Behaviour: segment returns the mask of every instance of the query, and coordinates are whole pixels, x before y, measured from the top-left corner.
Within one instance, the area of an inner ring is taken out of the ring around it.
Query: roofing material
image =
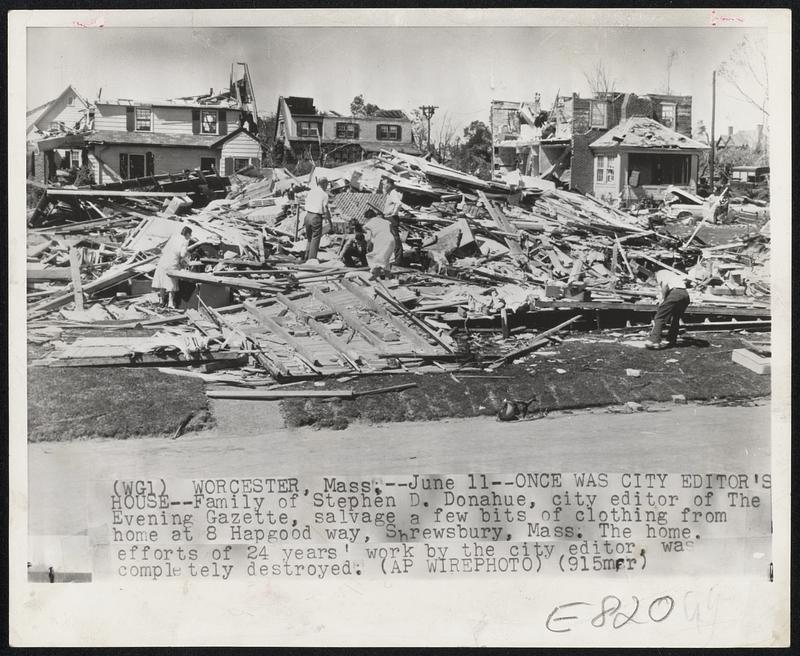
[[[189,134],[179,135],[149,132],[136,132],[105,130],[100,130],[85,135],[85,143],[108,143],[182,147],[198,147],[213,148],[216,143],[222,139],[219,135],[199,135]]]
[[[620,123],[590,144],[590,148],[616,148],[620,147],[686,150],[707,150],[708,146],[668,128],[655,120],[645,117],[631,117]]]

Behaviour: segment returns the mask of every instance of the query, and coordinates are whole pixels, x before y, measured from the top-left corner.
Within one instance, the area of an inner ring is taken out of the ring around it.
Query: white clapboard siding
[[[224,143],[222,147],[222,158],[230,157],[243,158],[259,158],[261,153],[261,146],[255,139],[243,132]]]
[[[154,106],[153,111],[153,132],[158,133],[180,135],[193,135],[192,114],[193,109],[189,107],[164,107]],[[95,117],[95,130],[114,130],[127,131],[126,106],[116,105],[98,105]],[[222,137],[238,128],[239,110],[226,110],[227,132],[218,135]]]
[[[94,130],[111,130],[126,131],[127,127],[126,118],[126,107],[117,105],[97,105],[95,114],[94,125]]]

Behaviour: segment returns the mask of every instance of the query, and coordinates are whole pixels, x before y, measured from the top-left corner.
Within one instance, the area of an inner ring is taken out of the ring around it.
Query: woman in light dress
[[[152,288],[159,291],[162,305],[165,301],[165,296],[168,295],[169,303],[168,308],[176,309],[175,297],[179,287],[178,280],[168,275],[169,271],[185,268],[188,257],[188,248],[192,230],[187,226],[182,229],[180,233],[173,234],[164,246],[153,277]]]

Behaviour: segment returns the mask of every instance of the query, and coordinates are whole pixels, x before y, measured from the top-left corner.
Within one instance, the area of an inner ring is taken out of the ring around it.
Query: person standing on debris
[[[185,268],[188,258],[188,249],[192,231],[190,227],[184,226],[180,232],[171,236],[164,246],[153,277],[152,288],[159,291],[162,307],[165,303],[168,295],[168,308],[176,309],[176,293],[179,288],[179,281],[168,275],[170,271]]]
[[[646,348],[653,349],[667,348],[676,345],[679,327],[679,322],[690,302],[690,297],[687,291],[687,276],[665,269],[658,271],[655,275],[659,288],[661,301],[657,309],[650,337],[645,343]],[[670,323],[666,343],[661,340],[662,330],[668,319]]]
[[[329,182],[326,178],[318,178],[316,186],[309,191],[305,200],[305,211],[304,224],[307,243],[304,261],[316,259],[323,230],[323,218],[327,219],[329,226],[332,227],[332,223],[328,204],[329,200],[327,192]]]
[[[394,181],[390,178],[386,177],[383,181],[383,191],[386,195],[383,211],[384,217],[389,221],[392,235],[395,241],[393,252],[394,256],[394,263],[399,266],[402,262],[403,254],[403,248],[399,230],[400,221],[399,217],[399,213],[402,203],[402,195],[400,191],[396,189]]]
[[[367,263],[374,278],[383,277],[390,269],[390,262],[395,251],[395,239],[390,221],[383,214],[375,214],[363,227],[367,239],[369,243],[367,255]]]

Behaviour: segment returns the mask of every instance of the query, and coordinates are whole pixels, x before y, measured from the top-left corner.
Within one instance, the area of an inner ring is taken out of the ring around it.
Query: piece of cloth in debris
[[[367,257],[368,266],[373,269],[379,267],[383,269],[388,269],[390,262],[395,250],[395,239],[392,233],[392,226],[390,221],[380,216],[375,216],[363,226],[367,239],[372,245],[372,249],[368,252]]]
[[[181,233],[176,233],[170,237],[164,247],[153,277],[152,289],[163,289],[169,292],[173,292],[177,291],[179,287],[178,280],[169,276],[168,272],[173,270],[180,269],[188,256],[188,241]]]

